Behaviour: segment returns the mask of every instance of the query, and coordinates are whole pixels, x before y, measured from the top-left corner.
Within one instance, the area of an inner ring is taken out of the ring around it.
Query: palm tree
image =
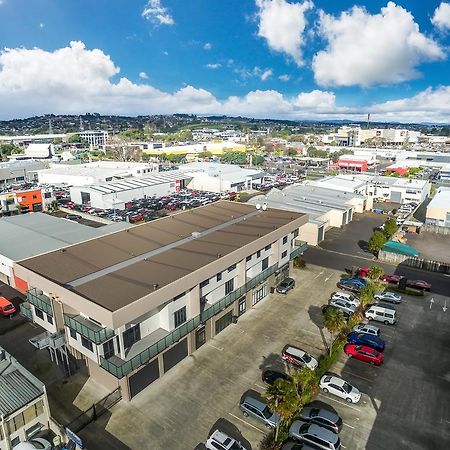
[[[332,350],[332,346],[335,338],[338,333],[342,330],[346,323],[344,317],[343,312],[336,308],[328,308],[325,315],[324,325],[330,334],[330,339],[329,352],[331,356]]]

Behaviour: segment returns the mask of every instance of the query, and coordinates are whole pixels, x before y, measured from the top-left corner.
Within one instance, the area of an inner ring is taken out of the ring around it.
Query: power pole
[[[368,113],[367,116],[367,129],[369,129],[370,125],[370,113]]]
[[[48,132],[49,134],[53,134],[53,132],[51,118],[49,118],[49,127]]]

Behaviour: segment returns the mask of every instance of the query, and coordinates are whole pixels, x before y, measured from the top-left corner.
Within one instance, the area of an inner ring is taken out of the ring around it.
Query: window
[[[11,444],[13,448],[14,447],[17,446],[20,442],[20,437],[18,436],[11,440]]]
[[[271,244],[270,244],[266,246],[264,250],[267,251],[269,251],[271,248]]]
[[[114,355],[114,340],[112,339],[103,344],[103,348],[104,358],[108,359]]]
[[[225,283],[225,295],[227,295],[234,290],[234,279],[231,279]]]
[[[236,269],[236,264],[234,264],[227,269],[228,271],[229,272],[230,272]]]
[[[238,302],[238,314],[239,316],[243,314],[246,310],[246,297],[244,296],[245,297],[241,297]]]
[[[246,257],[246,262],[247,262],[251,261],[252,257],[251,255]]]
[[[268,268],[269,258],[267,257],[262,260],[262,270],[266,270]]]
[[[217,282],[221,281],[222,277],[222,273],[218,273],[216,276],[216,278]]]
[[[42,320],[44,320],[44,315],[43,311],[36,307],[35,308],[35,312],[36,316]]]
[[[92,342],[87,339],[83,336],[81,336],[81,342],[82,346],[91,351],[92,353],[93,349],[93,345]]]
[[[295,230],[294,230],[293,234],[293,238],[294,238],[298,237],[299,233],[299,230],[297,229]]]
[[[257,251],[256,257],[259,258],[261,257],[261,251],[259,251],[261,250]]]
[[[208,280],[204,280],[204,281],[200,283],[200,288],[202,288],[206,287],[209,283],[209,278]]]
[[[47,314],[46,315],[46,316],[48,323],[53,324],[53,320],[52,316],[51,316]]]
[[[284,251],[281,256],[283,258],[285,258],[287,255],[287,251]]]
[[[33,195],[33,199],[37,199],[37,195]]]
[[[175,328],[176,328],[185,322],[186,322],[186,306],[183,307],[175,312],[174,315]]]
[[[124,332],[123,333],[123,338],[124,346],[126,349],[130,347],[135,343],[141,339],[140,324],[131,327]]]
[[[51,193],[50,192],[46,192],[45,194],[44,192],[44,198],[51,198]]]
[[[176,301],[182,298],[185,294],[184,291],[183,293],[178,295],[175,297],[174,297],[173,301]]]
[[[77,340],[77,333],[74,329],[70,328],[69,329],[70,335],[72,339]]]
[[[283,245],[287,243],[288,239],[288,237],[286,236],[284,237],[283,238],[283,242],[282,240]]]

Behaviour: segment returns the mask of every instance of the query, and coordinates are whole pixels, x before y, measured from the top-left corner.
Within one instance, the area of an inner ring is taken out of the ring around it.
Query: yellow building
[[[158,156],[162,154],[182,155],[186,154],[188,159],[194,157],[203,152],[209,152],[216,156],[219,156],[227,152],[246,152],[246,147],[245,145],[227,141],[223,141],[221,142],[199,143],[198,144],[182,145],[152,149],[143,150],[143,153],[153,156]]]

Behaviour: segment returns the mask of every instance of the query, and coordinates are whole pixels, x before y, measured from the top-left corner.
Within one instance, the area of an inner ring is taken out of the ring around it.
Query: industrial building
[[[134,177],[146,177],[154,173],[159,171],[159,165],[152,163],[140,163],[112,161],[98,161],[84,164],[53,164],[50,169],[42,170],[38,170],[38,178],[40,183],[45,183],[54,185],[87,186],[95,184],[110,182],[110,181]]]
[[[64,247],[68,245],[77,243],[130,227],[128,223],[122,222],[95,228],[80,224],[76,222],[40,213],[34,214],[23,214],[0,219],[0,236],[2,236],[2,244],[0,248],[0,281],[12,286],[22,291],[26,290],[15,277],[13,267],[15,262]]]
[[[35,187],[37,188],[25,189],[19,189],[8,191],[4,193],[0,193],[0,216],[8,216],[21,213],[47,211],[56,199],[52,187]]]
[[[188,183],[191,179],[189,175],[179,170],[153,173],[144,178],[128,178],[113,182],[88,186],[74,186],[70,188],[70,197],[73,202],[77,204],[89,205],[95,208],[106,209],[125,209],[125,203],[133,200],[155,196],[158,197],[171,194],[185,188]]]
[[[265,195],[254,196],[247,202],[254,205],[259,204],[265,204],[270,208],[275,208],[308,214],[309,221],[300,228],[300,233],[303,239],[310,245],[317,245],[324,239],[326,231],[333,227],[342,227],[349,223],[353,218],[355,212],[360,213],[364,212],[371,204],[364,195],[343,192],[307,184],[298,184],[289,186],[282,190],[277,189],[273,189]]]
[[[0,433],[0,449],[11,449],[20,443],[28,440],[41,431],[51,427],[49,407],[45,385],[27,370],[14,358],[0,346],[0,414],[1,418]]]
[[[273,287],[289,274],[292,260],[306,249],[298,229],[309,220],[305,214],[224,201],[220,201],[197,209],[185,211],[122,231],[21,261],[14,266],[15,275],[27,289],[27,301],[21,305],[21,313],[45,329],[48,339],[64,335],[64,347],[87,365],[90,375],[95,381],[112,390],[120,386],[122,397],[128,401],[190,354],[210,340],[265,297]]]
[[[246,147],[245,145],[229,141],[223,141],[221,142],[213,142],[193,144],[186,145],[155,147],[148,145],[147,149],[143,148],[143,152],[149,155],[155,156],[159,156],[163,154],[182,155],[186,155],[187,159],[191,160],[195,158],[200,154],[204,152],[209,152],[214,155],[221,155],[226,152],[246,152]]]
[[[250,169],[242,168],[237,165],[208,162],[197,162],[179,166],[179,169],[191,178],[191,180],[188,185],[188,188],[213,192],[220,192],[233,191],[237,192],[256,188],[262,183],[266,173],[261,170]]]
[[[37,180],[37,174],[38,170],[48,169],[50,165],[49,161],[25,160],[24,161],[12,160],[12,161],[0,163],[0,187],[9,184],[20,182]]]
[[[426,224],[441,227],[450,227],[450,188],[440,187],[435,194],[435,195],[428,205],[426,212]]]

